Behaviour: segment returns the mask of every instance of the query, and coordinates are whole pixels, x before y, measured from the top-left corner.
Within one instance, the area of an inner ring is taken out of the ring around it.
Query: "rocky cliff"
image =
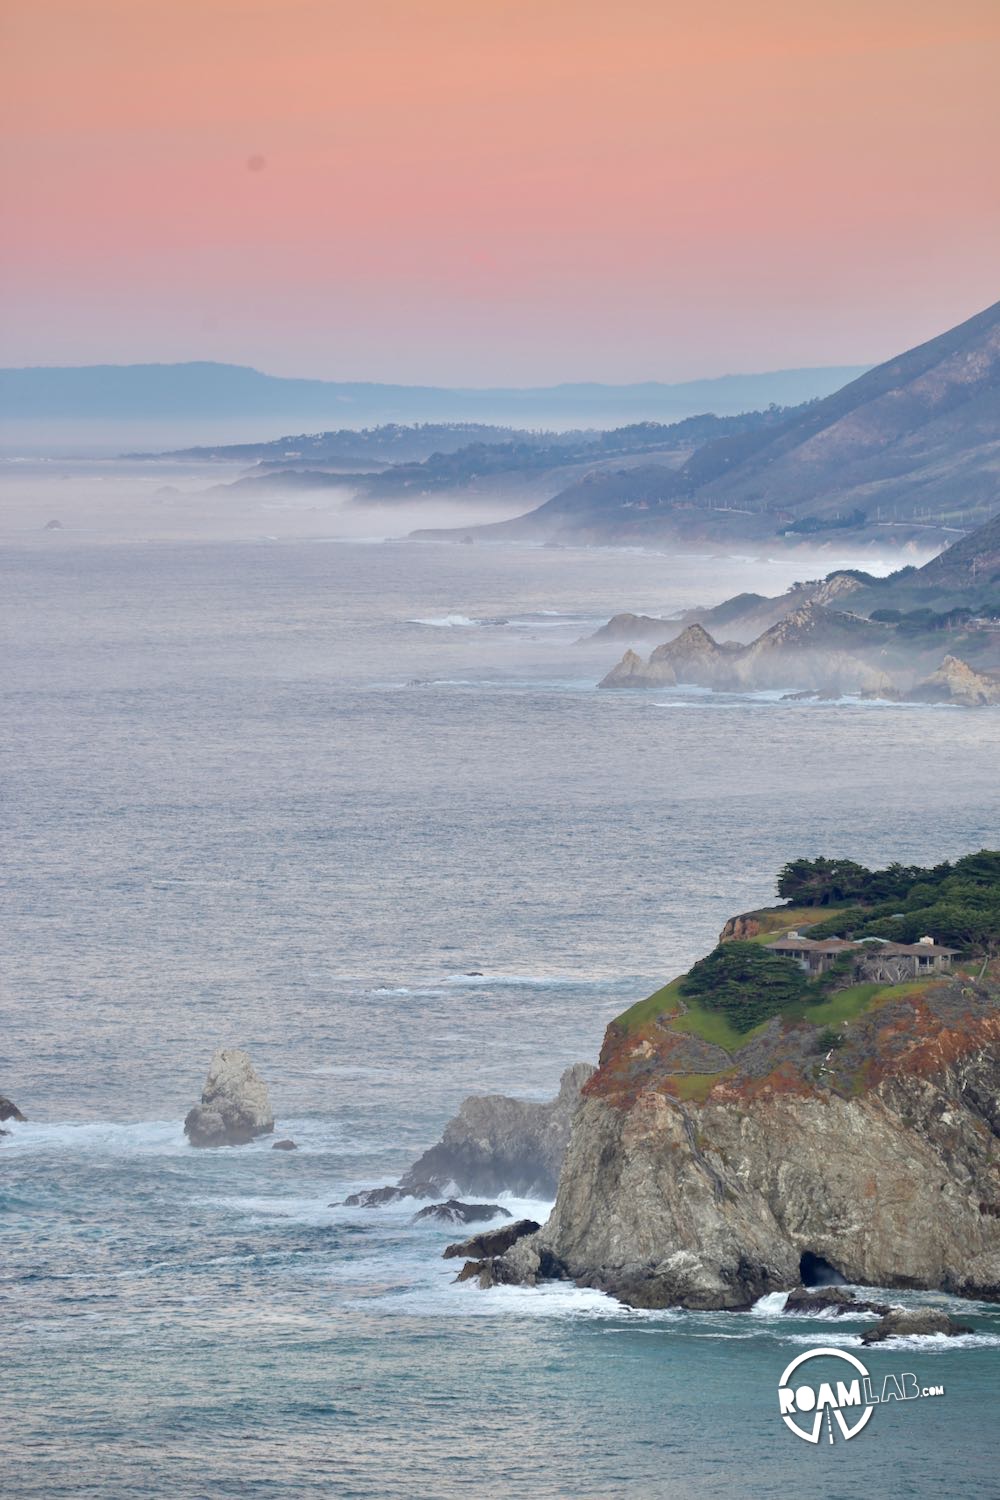
[[[777,1016],[733,1046],[698,1035],[673,987],[609,1026],[597,1073],[585,1084],[551,1217],[538,1233],[523,1239],[488,1266],[482,1284],[561,1277],[606,1290],[631,1305],[740,1309],[766,1293],[797,1285],[804,1265],[824,1265],[849,1281],[901,1288],[927,1288],[1000,1301],[1000,964],[979,981],[962,977],[887,988],[859,1014],[833,1028],[806,1019]]]

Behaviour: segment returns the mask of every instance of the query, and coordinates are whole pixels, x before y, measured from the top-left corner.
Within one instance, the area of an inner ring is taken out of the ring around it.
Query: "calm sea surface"
[[[0,1086],[31,1118],[0,1143],[0,1285],[5,1351],[0,1449],[5,1491],[17,1496],[348,1497],[811,1497],[997,1495],[1000,1317],[985,1306],[964,1307],[977,1332],[955,1343],[865,1353],[872,1371],[911,1370],[947,1395],[882,1408],[854,1442],[808,1447],[780,1425],[775,1388],[784,1365],[805,1347],[856,1344],[857,1323],[783,1320],[767,1304],[750,1315],[639,1314],[576,1288],[476,1290],[453,1284],[446,1229],[411,1225],[411,1208],[368,1213],[327,1206],[354,1188],[392,1180],[429,1143],[468,1092],[550,1096],[564,1065],[596,1054],[606,1021],[708,949],[726,916],[772,897],[774,872],[789,855],[839,852],[868,862],[933,861],[999,840],[1000,713],[848,704],[821,706],[666,690],[638,695],[597,693],[593,685],[621,651],[574,644],[617,608],[666,612],[751,587],[784,588],[804,566],[577,551],[309,542],[82,545],[54,535],[0,553],[4,834]],[[301,1148],[193,1152],[180,1127],[218,1044],[246,1045],[270,1086],[279,1129]]]

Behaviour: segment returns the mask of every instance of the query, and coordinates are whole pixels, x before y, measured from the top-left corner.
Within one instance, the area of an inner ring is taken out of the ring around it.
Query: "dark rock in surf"
[[[830,1286],[818,1287],[809,1286],[793,1289],[787,1296],[783,1312],[790,1315],[805,1315],[831,1312],[836,1315],[853,1314],[864,1312],[875,1314],[882,1317],[890,1312],[888,1305],[856,1299],[853,1293],[840,1286]]]
[[[920,1309],[906,1310],[897,1308],[888,1312],[875,1327],[867,1331],[861,1339],[864,1346],[879,1343],[895,1337],[930,1336],[942,1335],[952,1337],[973,1332],[971,1326],[959,1323],[943,1311],[936,1309]]]
[[[272,1150],[291,1151],[298,1149],[296,1143],[290,1139],[284,1139],[273,1143]]]
[[[464,1241],[447,1246],[443,1252],[443,1258],[472,1257],[487,1258],[502,1254],[524,1235],[535,1233],[541,1227],[537,1222],[529,1219],[522,1219],[494,1230],[481,1232]]]
[[[341,1202],[334,1203],[328,1206],[340,1206],[374,1208],[397,1202],[402,1199],[408,1198],[425,1199],[435,1197],[440,1191],[439,1185],[429,1183],[416,1183],[408,1187],[388,1186],[364,1190],[349,1196]]]
[[[20,1122],[25,1122],[26,1118],[14,1102],[5,1096],[0,1095],[0,1121],[14,1120]]]
[[[480,1278],[489,1263],[484,1260],[467,1260],[454,1279],[457,1284],[474,1278]]]
[[[413,1222],[432,1220],[448,1223],[460,1223],[464,1224],[487,1221],[499,1217],[511,1218],[510,1212],[497,1204],[477,1203],[467,1203],[451,1199],[443,1203],[433,1204],[419,1211],[414,1215]]]

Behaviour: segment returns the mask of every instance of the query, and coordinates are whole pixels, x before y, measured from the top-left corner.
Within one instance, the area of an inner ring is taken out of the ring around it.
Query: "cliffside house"
[[[842,953],[855,950],[859,947],[858,943],[838,938],[812,940],[803,937],[795,929],[786,935],[766,945],[769,950],[783,957],[794,959],[811,977],[825,973]]]
[[[902,944],[890,942],[877,943],[878,951],[881,956],[902,961],[909,969],[913,977],[931,973],[950,971],[953,959],[960,951],[936,943],[932,936],[922,936],[915,944]],[[877,944],[869,939],[862,942],[861,947],[874,948]]]
[[[772,952],[795,960],[811,977],[825,973],[842,953],[853,951],[862,956],[877,953],[879,958],[895,961],[899,974],[913,978],[928,974],[949,971],[958,950],[937,944],[931,936],[923,936],[914,944],[903,944],[872,938],[857,941],[835,938],[816,941],[803,937],[793,929],[786,935],[766,945]]]

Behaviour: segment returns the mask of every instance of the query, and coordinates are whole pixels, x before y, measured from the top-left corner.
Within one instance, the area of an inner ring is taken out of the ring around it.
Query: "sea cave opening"
[[[846,1284],[846,1279],[839,1270],[823,1257],[810,1251],[804,1251],[800,1259],[800,1280],[805,1287],[817,1287]]]

